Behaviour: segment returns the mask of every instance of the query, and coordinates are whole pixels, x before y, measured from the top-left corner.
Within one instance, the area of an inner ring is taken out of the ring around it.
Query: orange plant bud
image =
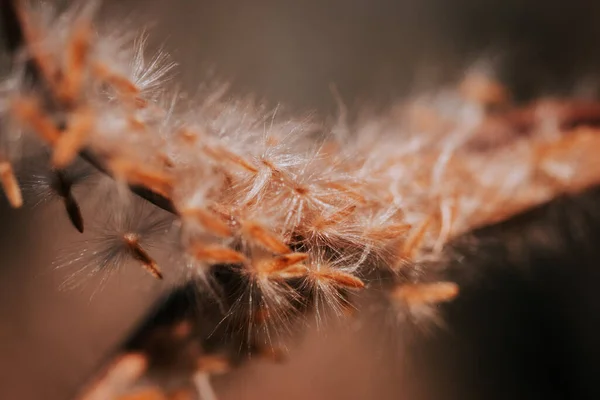
[[[57,86],[59,75],[59,69],[51,54],[47,51],[41,43],[45,36],[45,32],[40,31],[37,24],[32,19],[22,0],[19,0],[15,2],[15,10],[17,14],[27,48],[41,75],[51,89],[55,92]]]
[[[6,196],[11,206],[15,208],[18,208],[22,206],[23,202],[22,194],[17,180],[14,174],[14,172],[10,163],[6,161],[0,161],[0,181],[4,190]]]
[[[533,150],[536,169],[537,174],[541,176],[560,191],[569,192],[576,192],[596,184],[597,178],[600,174],[600,161],[597,156],[600,140],[600,136],[597,129],[582,127],[573,130],[556,140],[536,144]],[[578,169],[573,168],[574,162]]]
[[[308,258],[308,254],[304,253],[291,253],[289,254],[275,257],[271,259],[260,260],[253,263],[253,265],[257,273],[270,279],[286,279],[299,278],[307,275],[308,269],[301,263]]]
[[[23,204],[23,196],[21,193],[21,188],[19,188],[19,183],[12,168],[12,167],[8,161],[0,161],[0,181],[5,194],[8,201],[12,207],[17,208],[21,207]]]
[[[257,223],[250,221],[245,221],[242,225],[242,231],[248,240],[252,241],[255,243],[276,254],[284,254],[293,252],[285,243],[272,233],[262,226]]]
[[[392,298],[403,301],[410,306],[433,304],[451,301],[459,294],[459,288],[457,284],[453,282],[434,282],[436,283],[406,284],[398,286],[391,294]]]
[[[173,178],[171,174],[161,169],[134,161],[121,158],[111,159],[109,163],[110,168],[117,178],[125,179],[130,185],[140,185],[164,197],[169,198],[172,190]]]
[[[197,363],[197,372],[207,373],[211,375],[214,374],[222,374],[229,371],[231,368],[231,364],[228,358],[222,355],[203,355],[198,358]]]
[[[304,253],[290,253],[282,256],[278,256],[266,263],[265,268],[263,272],[267,273],[271,273],[278,272],[298,263],[305,261],[308,257],[308,254]]]
[[[85,108],[75,111],[69,119],[68,127],[62,134],[56,142],[54,148],[52,160],[54,167],[61,169],[69,165],[77,156],[79,152],[85,145],[86,140],[89,135],[93,125],[93,114],[90,109]]]
[[[217,236],[226,238],[232,236],[232,232],[230,227],[218,216],[205,209],[199,208],[185,208],[180,213],[184,218],[187,217],[196,221],[211,233]]]
[[[319,271],[315,274],[318,279],[324,279],[333,282],[337,286],[344,287],[350,289],[361,289],[365,287],[364,282],[360,279],[352,274],[332,269],[328,269]]]
[[[411,225],[403,223],[394,224],[380,227],[374,227],[370,229],[365,233],[366,237],[379,241],[384,241],[391,240],[399,238],[411,229]]]
[[[92,73],[98,77],[102,81],[112,87],[121,95],[125,98],[136,101],[141,90],[136,85],[124,76],[114,73],[107,65],[100,63],[95,63],[92,67]]]
[[[77,24],[68,44],[67,49],[66,63],[59,87],[59,97],[70,106],[76,102],[80,95],[85,72],[87,59],[89,54],[92,31],[91,26],[89,21],[82,21]]]
[[[301,264],[295,264],[281,270],[277,272],[277,277],[283,279],[294,279],[306,277],[309,273],[308,269],[305,265]]]
[[[459,90],[466,99],[483,105],[499,105],[507,103],[509,99],[509,95],[506,87],[481,73],[469,73],[459,87]]]
[[[206,245],[199,243],[192,246],[190,250],[191,254],[197,259],[201,261],[205,261],[217,263],[234,264],[244,263],[248,261],[246,257],[243,254],[229,248],[216,245]]]
[[[61,133],[54,122],[41,108],[38,100],[30,97],[20,97],[13,101],[11,110],[13,115],[23,124],[29,127],[38,135],[52,145],[59,139]]]

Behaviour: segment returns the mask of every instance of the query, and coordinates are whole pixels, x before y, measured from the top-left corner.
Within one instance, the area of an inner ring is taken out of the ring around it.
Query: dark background
[[[255,93],[273,105],[280,102],[294,114],[313,110],[326,117],[337,107],[328,86],[333,82],[350,106],[371,105],[383,106],[408,93],[459,78],[465,67],[482,58],[492,59],[498,71],[522,100],[537,94],[572,93],[595,94],[599,68],[600,4],[591,1],[443,0],[326,0],[185,1],[105,1],[100,18],[108,24],[129,20],[133,29],[148,24],[154,45],[164,45],[180,65],[177,81],[190,93],[212,76],[234,81],[232,93]],[[464,282],[462,296],[446,310],[446,327],[416,336],[383,324],[381,313],[361,318],[357,326],[333,325],[323,332],[310,331],[284,367],[256,361],[215,383],[222,399],[252,398],[435,399],[495,398],[598,398],[595,380],[600,356],[597,341],[599,307],[596,294],[599,282],[597,197],[594,193],[570,202],[563,201],[467,240],[457,248],[453,272]],[[51,263],[80,236],[70,227],[59,204],[39,209],[9,210],[3,202],[0,217],[0,399],[65,399],[127,335],[167,286],[154,284],[138,271],[123,271],[96,293],[97,282],[73,291],[58,291],[66,272],[54,270]]]

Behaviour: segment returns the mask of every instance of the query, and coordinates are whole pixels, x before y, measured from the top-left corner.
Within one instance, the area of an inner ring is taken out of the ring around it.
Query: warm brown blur
[[[585,84],[585,91],[596,93],[595,78],[600,62],[597,50],[600,39],[600,6],[586,0],[559,1],[441,0],[301,0],[209,1],[199,0],[106,1],[102,18],[117,23],[129,14],[134,25],[148,23],[154,45],[164,44],[180,65],[177,81],[192,94],[213,68],[218,78],[233,79],[233,93],[255,93],[273,104],[280,102],[291,112],[315,111],[327,116],[337,107],[329,86],[333,83],[348,104],[386,104],[413,89],[426,88],[458,74],[462,67],[482,55],[493,55],[503,68],[499,71],[523,96],[576,89]],[[18,211],[9,210],[4,201],[0,216],[0,343],[0,399],[66,399],[123,338],[157,296],[162,287],[138,271],[126,271],[117,275],[91,299],[98,282],[80,290],[58,291],[65,274],[52,268],[51,262],[80,235],[70,226],[59,204],[34,213],[28,207]],[[305,340],[292,351],[290,362],[282,366],[261,362],[217,380],[216,387],[222,399],[369,399],[441,399],[437,386],[424,371],[435,370],[435,377],[446,375],[442,363],[414,369],[405,357],[401,339],[374,317],[361,327],[334,327],[322,333],[309,332]],[[467,390],[468,386],[447,394],[449,399]]]

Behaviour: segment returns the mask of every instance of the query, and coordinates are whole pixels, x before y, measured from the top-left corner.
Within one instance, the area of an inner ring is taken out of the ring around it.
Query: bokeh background
[[[253,93],[273,105],[280,103],[291,113],[313,112],[325,118],[337,110],[329,85],[334,84],[349,107],[385,106],[407,94],[459,79],[468,66],[486,59],[522,100],[537,95],[574,93],[595,96],[599,73],[600,3],[587,0],[555,1],[521,0],[237,0],[104,0],[100,19],[110,25],[126,20],[133,30],[148,26],[154,47],[163,46],[180,65],[176,82],[192,94],[206,79],[230,79],[234,95]],[[282,366],[256,361],[215,382],[221,399],[522,399],[599,398],[594,379],[600,355],[597,337],[600,309],[595,292],[600,279],[597,269],[597,195],[593,193],[571,202],[563,201],[461,243],[452,269],[465,283],[462,297],[446,309],[446,326],[419,334],[392,329],[378,310],[354,324],[333,324],[322,332],[310,331],[292,351],[289,362]],[[0,399],[68,399],[129,334],[169,286],[153,283],[138,271],[121,271],[98,292],[96,282],[68,292],[58,289],[66,274],[53,268],[51,263],[80,240],[56,203],[39,209],[9,210],[4,200],[0,209]]]

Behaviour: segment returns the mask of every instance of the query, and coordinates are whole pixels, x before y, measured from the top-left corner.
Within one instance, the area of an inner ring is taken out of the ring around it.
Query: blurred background
[[[518,0],[263,0],[245,1],[169,0],[104,0],[100,19],[110,25],[126,21],[135,30],[147,26],[154,47],[163,46],[180,65],[176,82],[189,93],[214,76],[231,81],[233,94],[254,94],[273,105],[280,103],[292,113],[314,112],[325,118],[334,115],[337,106],[329,87],[333,83],[348,106],[385,106],[410,93],[458,80],[468,66],[487,59],[520,100],[539,95],[574,93],[595,96],[600,62],[597,49],[600,42],[600,3],[587,0],[556,1]],[[561,200],[501,226],[493,227],[457,244],[452,271],[464,283],[462,296],[444,310],[446,325],[416,334],[393,328],[380,310],[350,326],[332,323],[324,332],[309,331],[292,351],[287,364],[275,365],[257,361],[215,381],[221,399],[527,399],[600,398],[595,380],[600,353],[597,337],[600,308],[595,294],[600,278],[597,268],[600,218],[597,193],[591,192],[575,200]],[[59,203],[38,209],[10,210],[3,200],[0,213],[0,399],[68,399],[148,313],[152,305],[169,287],[149,281],[141,271],[121,271],[98,291],[98,281],[71,291],[58,290],[67,273],[53,269],[52,262],[81,239],[69,224]]]

